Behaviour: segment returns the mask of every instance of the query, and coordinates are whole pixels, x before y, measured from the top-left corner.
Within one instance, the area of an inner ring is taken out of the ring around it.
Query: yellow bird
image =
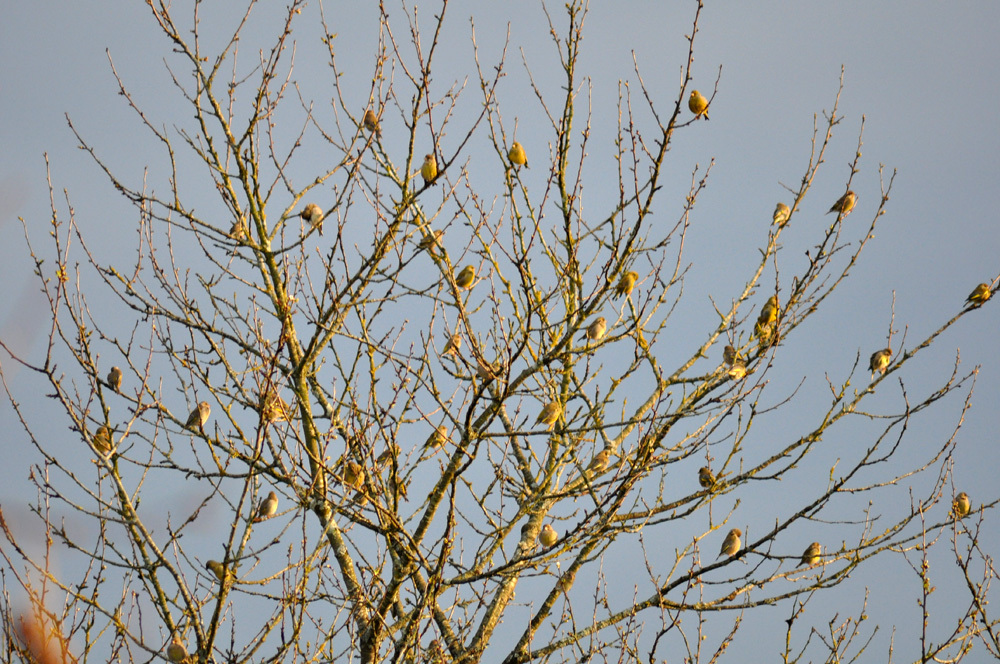
[[[471,288],[474,282],[476,273],[475,268],[471,265],[466,265],[455,277],[456,285],[461,289],[467,289]]]
[[[627,296],[631,293],[639,277],[638,273],[634,271],[629,271],[621,276],[615,288],[615,293],[616,297]]]
[[[991,298],[992,292],[988,283],[981,283],[972,291],[966,300],[966,303],[978,307]],[[110,374],[109,376],[109,383],[110,381]]]
[[[529,168],[525,151],[519,142],[515,141],[510,148],[508,155],[509,160],[515,165]]]
[[[436,159],[434,154],[427,154],[421,167],[421,175],[427,185],[433,183],[438,174],[438,169]]]
[[[246,237],[246,227],[240,219],[235,220],[228,233],[228,237],[236,241],[240,241]]]
[[[873,379],[875,373],[885,374],[892,357],[892,352],[891,348],[886,348],[875,352],[871,355],[869,367],[871,371],[871,376]]]
[[[604,472],[608,467],[610,459],[610,451],[604,448],[601,452],[595,455],[586,470],[588,475],[598,475]]]
[[[170,643],[167,647],[166,652],[168,660],[176,664],[184,662],[188,659],[188,654],[184,645],[179,636],[180,635],[174,634]]]
[[[290,407],[279,395],[272,393],[265,399],[263,410],[263,421],[272,423],[282,421],[289,421],[290,417]]]
[[[477,358],[477,375],[484,380],[489,381],[496,379],[499,373],[499,361],[493,365],[485,363],[482,359]]]
[[[725,556],[730,557],[734,556],[740,551],[742,531],[735,527],[734,529],[730,530],[723,543],[718,558]]]
[[[449,433],[447,427],[443,425],[436,427],[435,431],[430,434],[424,445],[425,449],[431,448],[434,449],[438,448],[446,444],[449,439]]]
[[[109,427],[103,425],[98,428],[93,436],[91,441],[95,449],[101,454],[106,456],[112,452],[114,448],[114,441]]]
[[[726,374],[734,381],[742,380],[747,375],[746,364],[742,359],[736,359]]]
[[[800,566],[805,565],[811,567],[819,563],[821,558],[821,544],[818,542],[812,542],[803,553],[800,560]]]
[[[188,429],[193,430],[197,429],[204,432],[204,426],[207,422],[210,416],[211,408],[210,404],[205,401],[201,401],[190,413],[184,426]]]
[[[716,479],[711,470],[707,467],[703,467],[699,469],[698,474],[699,484],[704,488],[711,488],[716,484]]]
[[[426,236],[422,238],[418,244],[419,249],[427,250],[431,253],[433,253],[435,248],[441,247],[440,241],[443,236],[443,230],[437,230],[431,232]]]
[[[723,352],[723,360],[726,366],[732,366],[738,357],[737,353],[735,349],[732,345],[726,345]]]
[[[550,431],[553,428],[562,413],[562,406],[557,402],[551,402],[544,405],[537,418],[535,423],[544,423]]]
[[[209,560],[206,564],[206,568],[213,573],[219,582],[226,583],[233,581],[233,573],[222,564],[214,560]]]
[[[586,331],[586,338],[590,341],[600,341],[604,336],[607,329],[607,322],[605,317],[600,316],[589,325]]]
[[[260,503],[253,520],[256,523],[270,518],[277,512],[278,502],[278,497],[274,491],[270,491],[265,499]]]
[[[113,366],[107,375],[106,380],[110,387],[116,392],[118,392],[123,378],[123,372],[119,367]]]
[[[784,202],[778,202],[773,213],[773,223],[780,227],[782,227],[788,221],[791,212],[789,207]]]
[[[956,497],[953,503],[952,510],[953,515],[957,518],[962,518],[969,514],[971,507],[970,499],[965,492],[961,492]]]
[[[302,211],[299,216],[308,222],[311,228],[318,230],[322,236],[323,230],[323,224],[324,214],[321,208],[316,203],[309,203]]]
[[[772,295],[765,304],[759,316],[758,321],[762,326],[767,326],[776,321],[779,313],[778,300],[777,295]]]
[[[366,130],[370,132],[374,132],[377,137],[381,138],[381,132],[378,118],[372,109],[367,109],[363,117],[363,124]]]
[[[855,206],[857,199],[855,192],[848,190],[845,194],[836,201],[830,209],[827,214],[837,212],[839,216],[847,216]]]
[[[457,356],[461,348],[463,341],[460,333],[456,333],[451,336],[446,344],[442,353],[444,356],[449,354]]]
[[[696,118],[703,115],[707,121],[709,118],[707,114],[708,100],[697,90],[692,90],[688,104],[689,110],[694,114]]]
[[[544,524],[538,536],[540,543],[547,548],[553,546],[558,540],[558,532],[549,524]]]
[[[365,472],[363,466],[352,460],[346,460],[343,467],[342,476],[343,483],[357,490],[362,488],[365,478]]]

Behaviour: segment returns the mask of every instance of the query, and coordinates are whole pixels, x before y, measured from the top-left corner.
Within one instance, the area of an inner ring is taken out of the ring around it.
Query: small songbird
[[[344,464],[342,476],[343,483],[359,491],[363,485],[365,478],[365,472],[363,466],[352,460],[347,460]]]
[[[734,556],[739,552],[741,545],[740,537],[742,536],[742,530],[735,528],[730,530],[723,543],[718,558],[725,556],[730,557]]]
[[[970,499],[965,492],[961,492],[956,496],[952,506],[952,513],[957,518],[961,518],[969,514],[971,507]]]
[[[728,366],[732,366],[734,362],[738,357],[737,353],[735,349],[732,345],[726,345],[723,352],[723,359],[724,363]]]
[[[323,230],[323,224],[324,214],[321,208],[316,203],[309,203],[302,211],[299,216],[308,222],[312,228],[318,230],[322,236]]]
[[[598,341],[602,339],[606,332],[607,328],[607,322],[605,317],[600,316],[589,325],[586,331],[586,336],[589,341]]]
[[[837,212],[839,216],[845,216],[849,214],[856,204],[857,196],[854,191],[848,190],[845,194],[836,201],[830,209],[827,214]]]
[[[987,301],[991,297],[992,292],[988,283],[981,283],[975,287],[966,300],[966,303],[978,307]]]
[[[708,100],[697,90],[692,90],[688,104],[689,110],[694,113],[696,118],[703,115],[707,121],[709,118],[707,114]]]
[[[213,560],[208,560],[205,567],[215,575],[219,582],[226,583],[232,581],[233,575],[231,571],[226,568],[223,564]]]
[[[265,400],[263,411],[263,421],[272,423],[282,421],[289,421],[290,417],[290,408],[287,402],[277,394],[271,393]]]
[[[431,184],[437,178],[438,170],[436,159],[434,154],[427,154],[421,167],[421,175],[427,185]]]
[[[201,401],[191,412],[185,424],[185,428],[193,430],[197,428],[199,430],[204,431],[204,426],[207,422],[209,418],[211,410],[210,404],[205,401]]]
[[[821,550],[821,544],[818,542],[812,542],[805,550],[802,555],[800,561],[800,566],[804,565],[811,567],[820,562]]]
[[[596,454],[591,461],[586,470],[588,475],[598,475],[604,472],[607,468],[609,464],[611,452],[604,448],[600,453]]]
[[[537,418],[535,423],[544,423],[550,431],[553,428],[562,413],[562,406],[557,402],[551,402],[544,405]]]
[[[179,635],[174,634],[170,643],[167,647],[166,652],[168,660],[173,663],[178,664],[185,662],[188,656],[186,649],[183,643],[180,639]]]
[[[106,380],[110,387],[116,392],[118,392],[122,381],[123,373],[119,367],[113,366],[107,375]]]
[[[558,532],[549,524],[544,524],[538,536],[540,543],[547,548],[552,546],[558,541]]]
[[[891,348],[886,348],[875,352],[871,355],[869,367],[871,371],[871,377],[874,378],[874,374],[877,373],[884,375],[886,372],[892,356],[892,352]]]
[[[616,297],[627,296],[631,293],[639,277],[638,273],[634,271],[629,271],[622,275],[615,287],[615,293]]]
[[[442,355],[452,354],[453,355],[458,355],[462,345],[463,341],[460,333],[455,333],[450,337],[443,350]]]
[[[460,289],[467,289],[472,287],[475,279],[475,268],[471,265],[469,265],[464,268],[455,276],[456,284]]]
[[[446,444],[449,439],[449,433],[447,427],[443,425],[439,425],[429,436],[424,445],[424,449],[436,449]]]
[[[508,155],[509,160],[514,164],[518,166],[524,166],[525,168],[529,168],[525,151],[519,142],[515,141],[510,148]]]
[[[746,376],[747,372],[745,361],[741,359],[736,359],[726,374],[734,381],[742,380]]]
[[[773,213],[773,223],[780,227],[781,227],[788,221],[791,212],[789,206],[782,202],[778,202]]]
[[[769,325],[777,320],[779,310],[778,303],[778,299],[776,295],[772,295],[767,301],[762,309],[757,322],[764,326]]]
[[[95,449],[101,454],[106,456],[112,452],[114,448],[114,444],[110,428],[102,425],[98,428],[93,436],[91,441]]]
[[[707,467],[703,467],[699,469],[698,474],[699,484],[704,488],[711,488],[716,484],[716,479],[711,470]]]
[[[381,132],[378,118],[372,109],[367,109],[363,117],[363,124],[366,130],[370,132],[374,132],[377,137],[381,138]]]
[[[265,499],[260,503],[253,520],[256,523],[270,518],[277,512],[278,502],[278,497],[274,491],[270,491]]]
[[[418,248],[426,250],[433,254],[435,248],[441,247],[440,241],[443,236],[444,230],[437,230],[431,232],[426,236],[422,238],[418,244]]]
[[[489,381],[496,379],[498,376],[498,370],[497,366],[485,363],[482,359],[477,358],[477,375],[484,380]]]
[[[240,241],[246,237],[246,227],[240,218],[234,221],[234,222],[229,231],[228,236],[231,240]]]

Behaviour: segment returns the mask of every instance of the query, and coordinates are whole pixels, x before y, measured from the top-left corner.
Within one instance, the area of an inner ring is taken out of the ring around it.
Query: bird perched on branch
[[[540,543],[547,548],[552,546],[558,541],[558,532],[549,524],[544,524],[538,536]]]
[[[204,426],[207,422],[210,416],[211,408],[210,404],[205,401],[201,401],[190,413],[184,426],[188,429],[193,430],[197,429],[204,433]]]
[[[874,378],[875,373],[885,374],[892,357],[892,349],[887,347],[887,348],[877,351],[871,355],[869,367],[871,372],[871,377]]]
[[[180,635],[174,634],[170,643],[167,647],[166,652],[168,660],[173,663],[178,664],[185,662],[188,658],[188,654],[184,645],[179,636]]]
[[[309,203],[302,211],[299,216],[308,222],[311,228],[319,231],[322,236],[323,231],[323,224],[324,214],[321,208],[316,203]]]
[[[725,539],[720,550],[719,558],[723,556],[731,557],[736,555],[739,551],[741,546],[741,542],[740,538],[743,532],[740,529],[735,528],[730,530]]]
[[[805,565],[811,567],[820,562],[821,550],[821,544],[818,542],[812,542],[805,550],[802,555],[800,561],[800,566]]]
[[[707,121],[709,118],[707,114],[708,100],[697,90],[692,90],[689,99],[688,106],[690,111],[695,115],[696,119],[701,116],[704,116]]]
[[[830,209],[827,214],[837,212],[839,217],[848,215],[855,206],[857,199],[855,192],[848,190],[845,194],[836,201]]]
[[[773,213],[773,223],[781,228],[788,221],[791,212],[789,206],[782,202],[778,202]]]
[[[978,307],[991,298],[992,292],[988,283],[981,283],[975,287],[975,288],[966,299],[966,303]]]
[[[537,418],[535,423],[544,423],[549,430],[553,428],[562,413],[562,406],[557,402],[551,402],[544,405]]]
[[[214,560],[208,560],[205,568],[212,572],[220,583],[230,583],[233,579],[233,572],[224,565]]]
[[[449,439],[447,426],[441,425],[436,428],[434,432],[431,433],[424,445],[424,449],[436,449],[446,444]]]
[[[443,350],[441,355],[458,355],[462,345],[462,338],[460,333],[455,333],[450,337]]]
[[[586,331],[586,338],[590,341],[600,341],[606,333],[607,327],[606,317],[600,316],[589,325]]]
[[[114,444],[110,428],[102,425],[96,431],[91,440],[94,447],[101,455],[106,456],[112,452],[114,448]]]
[[[594,456],[586,470],[587,476],[594,476],[599,475],[605,471],[609,464],[611,454],[608,449],[604,449]]]
[[[711,488],[716,484],[716,479],[711,470],[707,467],[703,467],[699,469],[698,474],[699,484],[704,488]]]
[[[525,151],[519,142],[515,141],[509,150],[508,157],[512,164],[529,168]]]
[[[260,504],[253,520],[256,523],[270,518],[277,512],[278,502],[278,497],[274,491],[270,491],[265,499]]]
[[[118,392],[122,381],[123,373],[119,367],[113,366],[107,375],[106,380],[110,387],[116,392]]]
[[[435,154],[427,154],[421,167],[421,175],[424,180],[426,185],[432,184],[437,177],[438,173],[438,169]]]
[[[629,271],[621,276],[615,288],[615,296],[618,297],[630,295],[638,279],[639,275],[636,271]]]
[[[471,288],[474,282],[476,273],[475,269],[472,265],[468,265],[460,271],[455,277],[456,285],[461,289],[467,289]]]
[[[363,117],[363,124],[366,130],[374,133],[377,137],[381,138],[381,131],[377,116],[372,109],[367,109]]]
[[[952,514],[957,518],[962,518],[969,514],[971,507],[970,499],[965,492],[961,492],[956,496],[952,506]]]

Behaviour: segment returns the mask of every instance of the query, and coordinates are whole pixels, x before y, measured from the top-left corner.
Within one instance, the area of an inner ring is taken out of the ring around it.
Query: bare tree
[[[52,631],[65,659],[208,661],[498,661],[661,661],[668,650],[694,663],[720,660],[751,609],[779,605],[787,611],[786,661],[857,658],[872,643],[863,601],[827,625],[814,621],[811,604],[885,551],[904,552],[929,594],[927,551],[949,537],[972,600],[940,630],[926,618],[921,657],[958,660],[978,641],[996,658],[998,625],[985,609],[993,562],[976,546],[963,555],[966,530],[992,506],[951,505],[950,467],[961,421],[914,466],[898,463],[910,425],[951,393],[970,401],[975,373],[955,371],[928,394],[911,396],[902,381],[908,362],[989,297],[974,299],[924,340],[909,344],[889,311],[885,340],[851,340],[872,352],[824,379],[831,397],[806,428],[754,445],[755,431],[801,400],[776,361],[856,265],[886,208],[895,173],[884,175],[881,200],[859,203],[851,190],[861,162],[861,145],[829,217],[808,220],[816,235],[805,268],[789,274],[781,234],[808,214],[801,210],[841,121],[837,101],[818,119],[801,179],[778,208],[760,219],[759,260],[736,293],[713,297],[716,316],[689,349],[676,343],[688,264],[684,246],[711,169],[694,166],[684,201],[660,200],[674,134],[706,123],[716,93],[693,92],[693,60],[701,3],[695,3],[687,57],[669,100],[645,84],[640,65],[620,88],[615,167],[617,198],[584,202],[590,129],[579,62],[587,5],[573,0],[562,18],[547,14],[564,84],[554,97],[529,74],[530,90],[504,91],[509,45],[488,64],[472,29],[473,79],[442,85],[433,78],[454,8],[442,1],[427,26],[415,7],[381,8],[380,48],[372,61],[337,51],[334,30],[322,15],[333,100],[315,99],[292,78],[293,25],[310,20],[304,1],[292,0],[274,41],[249,65],[237,57],[256,6],[210,51],[196,2],[187,25],[167,3],[149,2],[151,16],[173,49],[170,74],[195,117],[165,130],[142,109],[120,76],[121,94],[160,146],[169,176],[152,186],[143,174],[118,171],[75,129],[80,144],[135,209],[139,231],[134,256],[107,263],[53,194],[50,246],[31,253],[52,317],[44,359],[12,358],[49,382],[49,402],[96,465],[97,476],[83,472],[85,460],[58,454],[62,441],[40,439],[8,383],[4,383],[40,460],[33,472],[48,552],[58,545],[79,567],[60,577],[4,523],[6,568],[35,607],[28,623]],[[4,613],[8,661],[40,659],[10,606]],[[531,95],[549,142],[528,142],[510,109]],[[342,68],[369,67],[372,84],[364,94],[341,87]],[[780,482],[809,475],[813,493],[789,496]],[[828,524],[829,539],[811,544],[799,534],[811,523]],[[832,452],[828,443],[844,429],[865,434]],[[872,505],[888,489],[909,492],[909,501]]]

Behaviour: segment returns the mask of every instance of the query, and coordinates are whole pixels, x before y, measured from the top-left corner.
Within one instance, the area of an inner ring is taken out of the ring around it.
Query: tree
[[[79,131],[79,142],[138,213],[135,261],[106,261],[53,202],[51,246],[45,256],[28,244],[51,308],[53,334],[43,360],[17,359],[49,382],[52,403],[96,464],[96,478],[21,421],[39,456],[37,512],[52,542],[82,561],[69,579],[58,575],[5,527],[7,566],[34,603],[26,622],[4,613],[7,636],[32,625],[78,656],[149,660],[182,646],[194,661],[326,661],[355,655],[362,661],[491,661],[656,660],[681,650],[691,661],[710,661],[738,637],[745,610],[779,604],[787,612],[787,661],[816,649],[831,659],[859,654],[868,646],[863,609],[811,639],[811,599],[831,592],[881,553],[906,551],[925,587],[923,657],[958,657],[977,639],[996,654],[996,623],[985,610],[990,570],[976,572],[975,510],[959,520],[950,516],[949,466],[959,425],[915,466],[897,463],[909,425],[952,393],[971,399],[973,374],[956,371],[924,396],[910,397],[901,380],[909,361],[982,303],[972,301],[925,339],[909,347],[889,311],[886,336],[825,382],[833,399],[810,415],[810,425],[758,444],[758,434],[801,402],[781,358],[860,259],[888,202],[894,174],[883,181],[881,199],[862,206],[849,194],[861,163],[861,136],[841,197],[821,223],[804,204],[841,120],[836,101],[816,129],[802,178],[772,217],[762,216],[760,257],[734,293],[712,297],[714,316],[687,350],[675,344],[690,269],[683,251],[711,170],[693,166],[690,190],[673,212],[661,193],[673,138],[709,122],[693,90],[697,5],[679,87],[667,96],[648,87],[637,64],[634,86],[622,84],[615,155],[616,195],[585,209],[583,194],[603,184],[585,177],[591,128],[580,112],[585,5],[574,2],[548,21],[565,80],[558,98],[532,78],[530,90],[506,90],[507,48],[489,65],[472,36],[477,87],[435,83],[449,4],[444,2],[428,31],[411,8],[399,22],[384,7],[368,96],[344,87],[334,25],[322,24],[334,95],[332,113],[292,83],[292,28],[310,17],[293,1],[273,42],[250,67],[236,58],[257,7],[213,50],[195,4],[192,38],[168,5],[150,4],[151,14],[188,75],[172,74],[195,119],[169,132],[150,119],[120,77],[121,93],[162,148],[165,190],[115,169]],[[969,607],[942,636],[930,626],[928,548],[948,533],[969,590]],[[799,224],[818,229],[803,270],[789,268],[780,238]],[[889,486],[911,491],[911,504],[869,507]],[[538,107],[536,128],[510,114],[529,91]],[[815,486],[809,495],[788,495],[781,484],[805,475]],[[817,522],[830,525],[816,547],[800,536]],[[519,135],[547,127],[549,140],[530,142]],[[861,442],[829,449],[844,430]],[[64,524],[92,523],[93,540]],[[19,645],[41,658],[30,637]]]

